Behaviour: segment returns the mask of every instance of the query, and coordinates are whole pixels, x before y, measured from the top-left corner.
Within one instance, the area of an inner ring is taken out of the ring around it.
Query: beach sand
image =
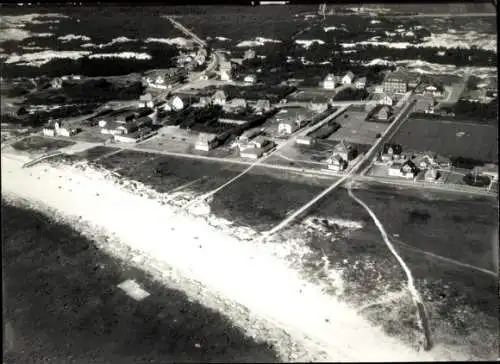
[[[275,256],[273,244],[250,244],[208,224],[203,218],[181,213],[174,207],[160,204],[159,200],[139,196],[98,171],[84,167],[62,165],[55,167],[45,163],[22,169],[22,161],[2,152],[2,196],[13,201],[28,201],[31,206],[73,222],[76,228],[96,239],[104,234],[108,237],[100,245],[111,253],[127,259],[127,251],[140,251],[144,258],[141,263],[145,269],[151,269],[149,261],[161,262],[186,280],[197,283],[204,290],[227,301],[235,303],[234,307],[245,307],[247,315],[261,319],[280,332],[286,332],[298,346],[300,353],[292,357],[282,353],[284,360],[299,360],[307,358],[318,361],[411,361],[464,360],[471,359],[456,347],[452,348],[438,345],[430,352],[418,352],[394,338],[389,337],[361,317],[352,309],[322,291],[320,287],[307,282],[282,258]],[[216,308],[229,317],[237,317],[227,306]],[[245,326],[242,320],[234,324]]]

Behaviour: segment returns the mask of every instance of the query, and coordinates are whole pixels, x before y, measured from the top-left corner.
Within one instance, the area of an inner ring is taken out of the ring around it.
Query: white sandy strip
[[[467,360],[456,348],[445,348],[438,345],[432,352],[416,352],[396,339],[387,337],[380,329],[374,328],[352,310],[324,293],[316,286],[308,283],[295,271],[288,267],[285,261],[272,255],[269,246],[250,245],[213,228],[204,221],[178,212],[173,208],[128,192],[116,183],[105,179],[101,174],[91,170],[81,171],[75,168],[61,166],[56,168],[43,164],[27,169],[20,168],[21,163],[2,154],[2,194],[14,198],[20,198],[50,207],[67,216],[79,217],[94,226],[106,229],[109,234],[117,236],[128,247],[162,261],[211,290],[248,308],[254,316],[266,319],[289,333],[297,343],[307,343],[311,339],[323,348],[330,361],[401,361]]]

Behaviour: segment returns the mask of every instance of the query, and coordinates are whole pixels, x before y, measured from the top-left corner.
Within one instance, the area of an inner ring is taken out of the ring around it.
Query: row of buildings
[[[322,83],[324,89],[331,90],[335,89],[338,85],[349,85],[353,84],[357,89],[365,89],[367,80],[366,77],[360,77],[356,78],[353,72],[349,71],[342,77],[337,77],[332,73],[328,74],[325,78]]]

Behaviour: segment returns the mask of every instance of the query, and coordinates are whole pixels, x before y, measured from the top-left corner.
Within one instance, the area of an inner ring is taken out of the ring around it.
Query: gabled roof
[[[362,82],[366,83],[367,79],[368,78],[364,76],[362,77],[358,77],[356,80],[356,82]]]
[[[348,144],[345,143],[344,140],[342,140],[334,147],[334,151],[338,153],[340,152],[347,153],[352,149],[352,146]]]
[[[214,100],[216,98],[222,99],[226,99],[227,97],[226,93],[222,90],[219,90],[215,92],[213,96]]]
[[[344,77],[348,77],[352,79],[353,77],[354,79],[354,73],[350,71],[348,71],[344,76]]]

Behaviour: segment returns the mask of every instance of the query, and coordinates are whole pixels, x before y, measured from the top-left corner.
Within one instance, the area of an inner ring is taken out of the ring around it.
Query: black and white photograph
[[[332,2],[256,1],[235,4],[85,3],[1,3],[0,15],[1,188],[3,364],[65,363],[69,364],[351,362],[491,361],[500,359],[499,326],[498,71],[496,2]]]

